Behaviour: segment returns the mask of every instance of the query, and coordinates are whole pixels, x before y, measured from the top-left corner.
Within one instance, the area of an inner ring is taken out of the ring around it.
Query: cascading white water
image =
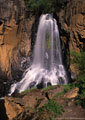
[[[45,88],[48,84],[54,85],[61,84],[67,84],[67,79],[66,72],[63,65],[62,60],[61,51],[59,35],[58,27],[56,21],[50,14],[46,14],[41,16],[39,25],[37,35],[34,51],[34,56],[32,65],[26,70],[24,74],[24,78],[19,82],[16,83],[11,86],[11,90],[10,94],[11,94],[16,90],[18,90],[18,92],[21,92],[32,87],[37,87],[35,86],[39,85],[42,81]]]

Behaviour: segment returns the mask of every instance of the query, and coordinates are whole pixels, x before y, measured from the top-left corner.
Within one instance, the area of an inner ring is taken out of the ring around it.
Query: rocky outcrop
[[[16,120],[23,120],[27,119],[31,120],[29,119],[33,120],[31,119],[36,117],[33,115],[35,111],[34,110],[41,107],[46,103],[48,102],[48,98],[49,97],[49,99],[52,99],[58,92],[62,92],[63,91],[63,87],[61,86],[55,86],[51,89],[52,88],[45,90],[39,90],[35,88],[36,89],[30,89],[32,90],[25,91],[20,94],[18,94],[13,97],[5,97],[5,101],[6,115],[8,116],[9,120],[13,119]],[[47,95],[48,93],[48,97],[47,98]]]
[[[31,31],[34,20],[34,19],[31,15],[30,18],[26,14],[25,16],[26,11],[24,3],[24,0],[0,0],[0,67],[1,71],[4,75],[4,76],[0,74],[0,78],[5,79],[6,81],[7,77],[9,79],[14,79],[18,80],[21,76],[23,71],[21,67],[21,61],[24,60],[25,62],[25,58],[29,55],[31,44],[30,35],[31,37]]]
[[[78,88],[74,88],[67,91],[67,93],[65,92],[64,94],[64,90],[63,86],[53,86],[55,87],[50,87],[46,89],[42,89],[40,90],[36,89],[32,90],[34,89],[28,91],[24,91],[24,92],[13,97],[14,96],[9,97],[5,97],[5,108],[6,114],[9,120],[46,120],[48,117],[48,119],[54,116],[52,116],[53,111],[50,111],[48,106],[48,111],[46,111],[45,106],[50,100],[55,100],[56,104],[58,102],[61,106],[62,104],[65,112],[61,115],[56,115],[58,116],[54,118],[56,119],[61,118],[63,119],[68,118],[69,120],[70,116],[72,118],[76,118],[76,117],[80,118],[84,118],[85,116],[85,109],[84,109],[79,106],[75,106],[74,102],[74,98],[78,95]],[[56,114],[58,114],[57,112],[59,111],[56,111]],[[44,108],[45,110],[42,109]],[[52,106],[52,103],[51,104]]]
[[[14,100],[12,98],[10,99],[5,98],[5,102],[6,114],[8,116],[9,120],[11,120],[17,116],[18,115],[22,113],[23,109],[19,104],[20,103],[14,102]]]
[[[70,99],[74,98],[78,96],[79,88],[72,88],[74,89],[70,89],[64,96],[66,98]]]

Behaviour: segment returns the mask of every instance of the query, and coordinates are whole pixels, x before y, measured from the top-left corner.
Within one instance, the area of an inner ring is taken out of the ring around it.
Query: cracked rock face
[[[28,64],[26,61],[28,59],[25,59],[29,56],[31,44],[31,32],[32,26],[34,22],[34,17],[32,16],[28,17],[24,15],[26,15],[26,12],[25,7],[24,0],[0,0],[0,97],[6,95],[10,87],[10,84],[14,82],[15,81],[19,81],[21,78],[25,68],[22,67],[22,61],[25,61],[25,63]]]
[[[25,12],[26,12],[25,9],[24,0],[0,0],[0,68],[3,73],[4,73],[6,77],[3,79],[16,79],[16,80],[20,78],[22,74],[21,65],[22,58],[27,57],[29,54],[31,43],[30,45],[30,40],[31,30],[34,19],[33,17],[27,18],[26,19]],[[0,73],[0,78],[2,78],[1,75]]]
[[[85,0],[70,0],[67,4],[65,8],[61,10],[61,11],[58,16],[59,16],[59,22],[61,30],[61,36],[62,42],[63,40],[62,46],[64,50],[63,49],[64,53],[64,56],[66,56],[65,59],[69,56],[69,60],[71,56],[71,52],[73,51],[80,52],[81,49],[85,50]],[[67,60],[66,65],[68,64],[68,66],[70,65],[70,68],[72,72],[76,74],[77,73],[76,70],[77,68],[71,65],[70,64],[68,61],[67,59],[66,62]]]
[[[59,16],[59,20],[61,25],[61,29],[67,33],[69,33],[69,38],[66,42],[65,38],[63,38],[64,42],[64,44],[66,44],[69,39],[69,41],[69,47],[70,51],[73,50],[77,52],[81,51],[80,50],[80,49],[84,49],[85,37],[85,0],[72,0],[70,1],[69,1],[66,7],[60,12]]]

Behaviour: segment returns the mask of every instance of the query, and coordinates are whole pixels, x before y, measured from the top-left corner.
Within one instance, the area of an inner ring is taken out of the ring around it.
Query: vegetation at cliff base
[[[81,104],[83,108],[84,106],[85,108],[85,52],[76,53],[75,51],[72,51],[71,56],[72,56],[71,63],[73,64],[77,64],[79,68],[79,75],[78,73],[77,77],[75,81],[76,83],[75,84],[79,89],[79,94],[76,99],[76,104]]]
[[[51,99],[47,102],[47,103],[40,108],[39,111],[40,115],[39,113],[41,119],[41,117],[43,117],[42,115],[44,112],[48,114],[49,115],[45,117],[47,117],[46,120],[49,119],[49,120],[54,119],[60,114],[62,114],[64,111],[62,106],[58,104],[55,100]],[[42,119],[43,119],[44,118],[42,118]]]

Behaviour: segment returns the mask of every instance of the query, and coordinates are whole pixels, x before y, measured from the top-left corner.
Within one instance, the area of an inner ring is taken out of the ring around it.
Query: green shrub
[[[33,11],[35,13],[40,13],[38,12],[45,13],[51,13],[56,12],[56,10],[59,6],[59,9],[64,5],[67,0],[25,0],[25,2],[29,10]]]
[[[71,83],[70,83],[66,85],[64,85],[64,93],[69,92],[67,91],[75,87],[75,84]]]
[[[52,89],[56,89],[57,87],[57,85],[52,85],[54,86],[49,86],[45,88],[42,89],[45,91]]]
[[[81,104],[83,108],[84,106],[85,108],[85,75],[81,74],[83,75],[81,75],[77,77],[77,81],[76,85],[79,89],[79,94],[76,99],[77,104]]]
[[[31,88],[31,89],[24,90],[24,91],[20,93],[20,95],[24,95],[28,93],[33,91],[37,91],[39,89],[35,88]]]
[[[83,52],[77,53],[73,51],[71,54],[73,56],[72,63],[74,63],[78,65],[80,71],[79,74],[76,79],[76,85],[79,89],[79,94],[76,99],[76,104],[81,104],[83,108],[84,106],[85,108],[85,52]]]
[[[79,67],[81,71],[81,74],[84,75],[85,73],[85,52],[81,52],[81,56],[80,60]]]
[[[49,100],[47,104],[45,106],[47,111],[51,111],[57,114],[61,114],[62,112],[62,108],[59,104],[58,106],[58,102],[57,104],[54,100]]]
[[[71,63],[76,64],[74,63],[79,64],[81,60],[81,54],[74,51],[73,52],[72,50],[71,55],[73,58],[71,59]]]
[[[73,58],[71,58],[71,63],[76,64],[78,64],[79,68],[82,74],[83,73],[85,72],[85,52],[82,52],[78,53],[74,51],[73,52],[72,50],[71,55]]]
[[[59,97],[63,95],[64,95],[64,91],[62,92],[60,92],[55,95],[57,96],[54,96],[54,99]]]
[[[53,113],[55,117],[60,114],[62,114],[63,111],[64,113],[63,107],[58,104],[55,100],[52,99],[48,101],[48,103],[43,106],[38,110],[42,113],[44,112],[42,111],[47,111],[47,113]]]

